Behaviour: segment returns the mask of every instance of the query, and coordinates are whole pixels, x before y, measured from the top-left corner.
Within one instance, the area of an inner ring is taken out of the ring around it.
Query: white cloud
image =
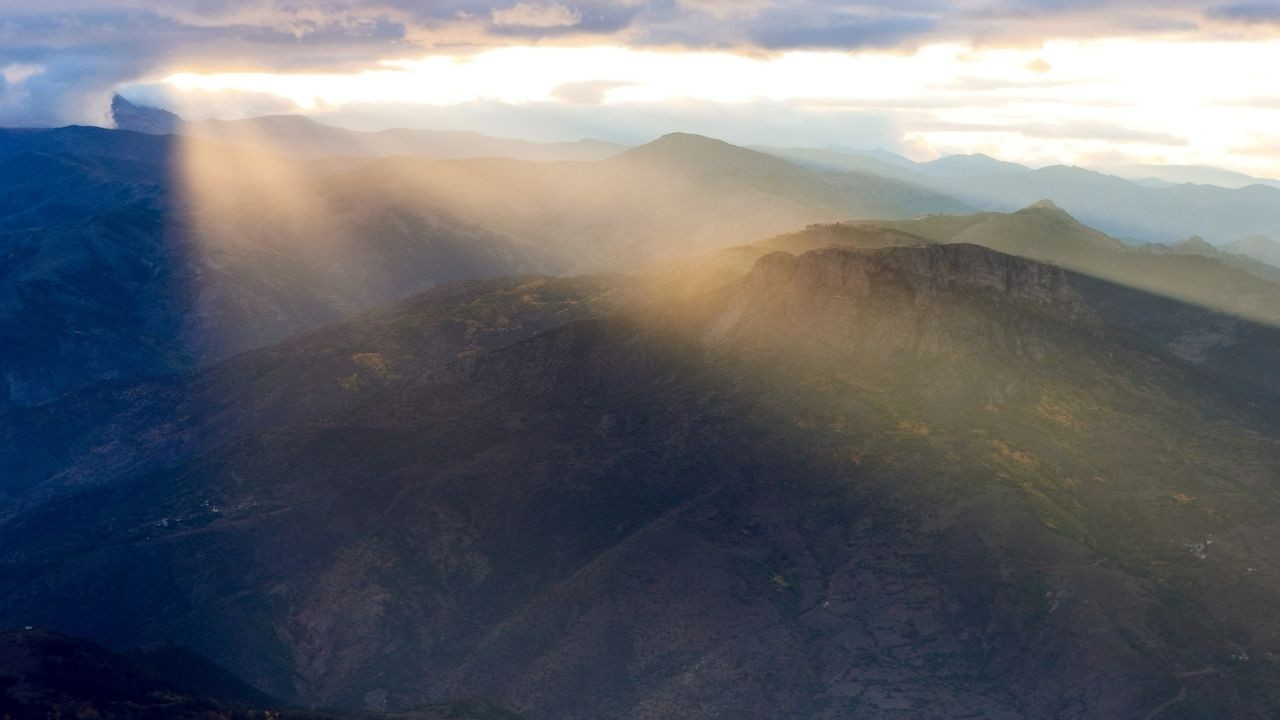
[[[582,19],[581,13],[558,3],[542,5],[522,2],[511,7],[491,10],[491,18],[494,25],[508,27],[541,28],[571,27],[579,24]]]
[[[6,83],[11,84],[17,84],[22,82],[33,76],[43,72],[44,68],[39,65],[27,63],[15,63],[0,67],[0,77],[3,77]]]
[[[305,112],[338,111],[345,107],[410,103],[425,108],[492,102],[518,107],[542,103],[580,109],[595,105],[624,110],[696,101],[725,108],[722,136],[733,134],[738,108],[755,105],[786,106],[817,123],[844,113],[876,114],[903,131],[902,142],[943,152],[982,152],[1036,163],[1082,162],[1103,152],[1126,152],[1134,161],[1229,165],[1269,177],[1280,173],[1273,157],[1240,153],[1234,149],[1277,141],[1277,108],[1239,101],[1266,84],[1266,72],[1280,56],[1280,41],[1200,42],[1113,40],[1052,42],[1035,48],[987,48],[958,44],[929,45],[910,55],[892,52],[788,52],[756,57],[724,51],[672,52],[609,46],[583,47],[528,46],[499,48],[465,56],[438,56],[384,63],[380,68],[357,73],[295,74],[250,73],[174,75],[164,82],[178,91],[215,94],[234,91],[287,98]],[[800,131],[790,144],[857,144],[846,139],[809,137]],[[650,113],[653,134],[686,129]]]

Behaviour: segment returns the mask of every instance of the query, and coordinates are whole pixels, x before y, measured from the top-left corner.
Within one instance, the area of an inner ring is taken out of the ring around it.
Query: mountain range
[[[815,220],[911,216],[924,212],[962,211],[967,207],[938,193],[869,176],[819,173],[704,137],[674,135],[602,161],[545,163],[496,158],[446,161],[400,157],[331,162],[172,136],[73,127],[53,130],[0,132],[0,165],[16,169],[0,179],[8,205],[0,204],[7,259],[0,267],[0,339],[20,350],[0,357],[0,403],[31,404],[98,380],[182,371],[444,282],[532,271],[616,270],[669,254],[701,251],[732,237],[763,237]]]
[[[1207,166],[1117,165],[1090,169],[1067,166],[1032,168],[982,155],[950,155],[920,164],[890,152],[758,146],[751,148],[821,172],[869,175],[941,193],[976,208],[1008,212],[1047,197],[1092,226],[1133,243],[1170,242],[1196,234],[1218,245],[1256,235],[1280,238],[1280,181]],[[624,152],[623,146],[596,141],[542,144],[493,138],[470,133],[398,129],[369,134],[324,125],[300,116],[276,116],[233,121],[185,121],[167,111],[139,106],[117,96],[113,103],[113,115],[119,128],[156,133],[178,133],[223,143],[309,157],[414,155],[440,158],[503,157],[530,160],[599,160]]]
[[[964,243],[764,253],[745,274],[695,301],[666,304],[623,280],[524,277],[451,287],[220,364],[187,379],[106,386],[6,418],[10,442],[41,462],[5,472],[12,498],[3,526],[2,622],[56,627],[118,646],[163,639],[188,645],[264,691],[290,700],[358,709],[407,709],[431,700],[478,697],[539,717],[835,717],[909,709],[922,717],[1137,717],[1173,704],[1246,719],[1270,713],[1273,616],[1255,611],[1276,598],[1280,574],[1266,543],[1276,496],[1268,478],[1280,455],[1269,415],[1242,405],[1207,372],[1112,321],[1114,288],[1053,266]]]
[[[946,157],[927,163],[907,165],[829,150],[758,148],[806,166],[827,171],[861,171],[929,188],[985,210],[1008,211],[1048,198],[1093,227],[1133,243],[1174,241],[1197,234],[1218,245],[1253,235],[1280,236],[1280,182],[1259,180],[1255,183],[1226,182],[1226,186],[1185,181],[1149,184],[1079,167],[1058,165],[1034,169],[980,155]],[[1187,176],[1203,181],[1237,176],[1207,168],[1204,174]]]
[[[446,159],[496,157],[541,161],[566,160],[599,160],[618,154],[625,147],[597,140],[545,143],[492,137],[473,132],[394,129],[375,132],[361,132],[330,126],[296,115],[265,116],[238,120],[187,121],[166,110],[134,104],[117,94],[112,101],[112,116],[117,128],[147,134],[188,136],[221,144],[308,157],[372,157],[407,155]]]
[[[21,628],[0,634],[0,712],[55,717],[596,719],[711,718],[1272,718],[1280,695],[1276,473],[1280,466],[1280,268],[1268,264],[1269,239],[1215,246],[1189,227],[1157,244],[1095,228],[1071,200],[1114,185],[1115,203],[1131,199],[1134,227],[1168,201],[1167,225],[1208,202],[1210,221],[1257,200],[1247,225],[1273,210],[1269,188],[1152,187],[1068,168],[1031,170],[979,155],[918,164],[888,154],[755,150],[681,132],[595,159],[430,156],[426,150],[392,153],[289,119],[199,125],[118,102],[117,121],[146,132],[78,127],[0,132],[0,264],[0,627]],[[245,142],[233,127],[272,128],[293,141]],[[1041,189],[1082,187],[1065,202]]]

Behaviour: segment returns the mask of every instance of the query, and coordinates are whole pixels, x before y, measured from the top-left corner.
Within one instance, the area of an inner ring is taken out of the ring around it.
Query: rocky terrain
[[[1272,605],[1280,590],[1280,567],[1270,549],[1280,445],[1269,415],[1243,405],[1202,369],[1112,319],[1105,281],[970,244],[763,253],[742,276],[686,296],[653,295],[621,278],[554,280],[529,277],[450,287],[220,364],[188,378],[94,388],[3,421],[8,444],[22,447],[0,536],[0,624],[49,626],[122,648],[159,639],[186,644],[267,694],[315,706],[404,711],[427,703],[483,698],[532,717],[578,718],[1107,717],[1270,717],[1276,672]]]

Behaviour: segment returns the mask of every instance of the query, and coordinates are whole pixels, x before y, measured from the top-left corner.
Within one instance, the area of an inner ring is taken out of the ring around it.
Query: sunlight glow
[[[508,47],[466,56],[384,61],[378,67],[350,74],[178,73],[164,77],[161,84],[182,93],[253,93],[285,99],[304,112],[393,103],[444,106],[484,100],[511,104],[565,102],[560,90],[590,84],[600,104],[620,105],[692,100],[720,103],[787,102],[813,112],[870,111],[889,115],[903,130],[903,146],[922,148],[924,153],[981,151],[1031,162],[1081,162],[1121,154],[1132,160],[1174,162],[1230,161],[1257,170],[1280,170],[1280,143],[1280,101],[1256,97],[1259,88],[1269,86],[1267,73],[1280,66],[1280,41],[1186,43],[1113,39],[1051,43],[1029,49],[980,49],[959,45],[932,45],[911,55],[884,53],[790,52],[761,57],[722,52],[671,52],[610,47]]]

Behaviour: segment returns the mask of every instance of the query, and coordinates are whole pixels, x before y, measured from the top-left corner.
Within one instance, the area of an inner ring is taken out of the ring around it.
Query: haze
[[[472,130],[539,140],[571,140],[586,137],[636,144],[676,128],[744,144],[891,149],[921,161],[948,154],[980,152],[1027,164],[1123,165],[1152,163],[1219,166],[1267,177],[1280,176],[1280,105],[1269,77],[1280,61],[1276,8],[1267,4],[1117,3],[1084,6],[1043,2],[803,3],[742,2],[434,4],[428,9],[387,2],[164,4],[60,2],[48,7],[6,2],[0,36],[0,121],[6,125],[105,124],[112,92],[197,119],[299,112],[350,128],[422,127]]]

